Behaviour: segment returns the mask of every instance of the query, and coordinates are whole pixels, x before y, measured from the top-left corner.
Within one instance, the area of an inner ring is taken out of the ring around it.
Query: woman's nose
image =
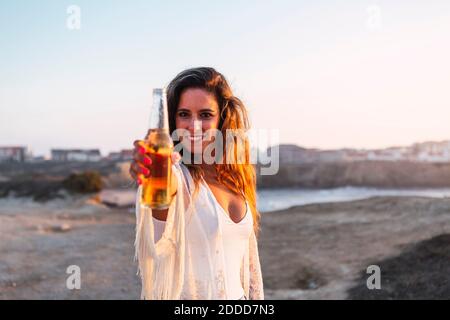
[[[190,123],[189,130],[192,132],[197,132],[195,131],[201,132],[202,130],[202,121],[200,120],[193,119]]]

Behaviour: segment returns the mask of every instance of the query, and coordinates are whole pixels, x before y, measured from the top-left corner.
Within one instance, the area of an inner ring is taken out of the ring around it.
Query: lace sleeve
[[[179,299],[183,285],[184,275],[185,233],[185,215],[186,209],[183,195],[185,192],[183,186],[181,174],[176,165],[174,163],[173,171],[176,175],[178,182],[177,195],[173,198],[168,210],[166,222],[162,222],[152,217],[152,209],[142,204],[141,200],[142,186],[139,186],[136,199],[136,223],[135,256],[138,263],[138,271],[141,277],[142,287],[141,298],[149,300],[175,300]]]
[[[260,263],[259,256],[258,245],[256,237],[254,231],[251,234],[249,245],[249,300],[264,300],[263,282]]]

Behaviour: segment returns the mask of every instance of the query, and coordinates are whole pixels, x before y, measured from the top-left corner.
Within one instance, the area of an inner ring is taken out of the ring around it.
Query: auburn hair
[[[218,127],[225,139],[227,130],[233,130],[246,132],[250,127],[247,110],[242,101],[234,95],[225,77],[213,68],[209,67],[199,67],[185,70],[180,73],[171,81],[167,87],[167,95],[169,124],[169,128],[171,135],[176,128],[176,112],[178,108],[181,95],[186,89],[193,88],[200,88],[214,95],[218,104],[220,117]],[[260,214],[257,209],[256,176],[254,165],[250,164],[250,145],[247,137],[242,138],[239,153],[242,152],[245,154],[238,154],[238,144],[236,141],[237,137],[234,137],[234,143],[223,143],[223,159],[231,159],[231,161],[221,161],[224,163],[214,163],[219,182],[238,194],[243,194],[249,203],[253,217],[255,234],[259,235]],[[200,166],[193,164],[185,164],[188,168],[193,178],[195,186],[195,190],[198,191],[200,181],[203,175],[203,171]]]

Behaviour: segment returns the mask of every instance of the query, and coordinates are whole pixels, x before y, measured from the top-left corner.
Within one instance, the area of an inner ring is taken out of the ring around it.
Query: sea
[[[397,189],[379,188],[357,187],[347,186],[349,187],[343,187],[327,189],[303,189],[299,188],[279,189],[266,189],[258,190],[258,208],[260,212],[264,212],[285,209],[293,206],[331,202],[341,202],[365,199],[378,196],[403,196],[405,197],[414,196],[434,198],[441,198],[450,197],[450,188],[436,189]],[[130,206],[134,204],[136,193],[132,190],[103,190],[100,195],[101,199],[106,202],[113,203],[119,206]]]

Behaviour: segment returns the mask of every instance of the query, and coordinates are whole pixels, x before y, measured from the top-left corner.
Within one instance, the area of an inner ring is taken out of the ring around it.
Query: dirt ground
[[[259,245],[262,249],[261,258],[267,296],[279,299],[367,299],[379,297],[405,299],[436,298],[444,298],[450,287],[450,272],[435,274],[446,270],[434,266],[436,262],[449,264],[448,255],[444,250],[449,247],[450,221],[450,199],[435,199],[411,197],[379,197],[370,199],[350,202],[310,205],[265,214],[263,220],[263,232]],[[379,265],[381,273],[381,290],[369,290],[366,285],[366,280],[371,275],[367,273],[367,267],[374,264]],[[405,290],[406,283],[413,282],[420,272],[422,278],[430,280],[426,295],[419,286],[409,286],[410,290]],[[429,248],[429,242],[437,245],[429,255],[421,253],[424,246]],[[448,290],[434,291],[432,288],[446,283]],[[432,240],[443,234],[441,241]],[[395,267],[388,262],[392,260],[396,261]],[[398,293],[391,291],[401,289]]]
[[[266,299],[362,299],[442,298],[449,294],[449,281],[450,199],[382,197],[350,202],[307,205],[280,211],[263,213],[259,244]],[[27,199],[7,198],[0,199],[0,299],[138,299],[140,294],[140,280],[136,273],[136,264],[133,260],[134,214],[132,210],[124,208],[109,208],[85,196],[67,200],[59,199],[44,203],[37,203]],[[365,269],[373,263],[381,267],[381,290],[368,290],[365,284],[368,275]],[[81,273],[81,290],[70,290],[66,288],[67,268],[72,265],[80,266]]]

